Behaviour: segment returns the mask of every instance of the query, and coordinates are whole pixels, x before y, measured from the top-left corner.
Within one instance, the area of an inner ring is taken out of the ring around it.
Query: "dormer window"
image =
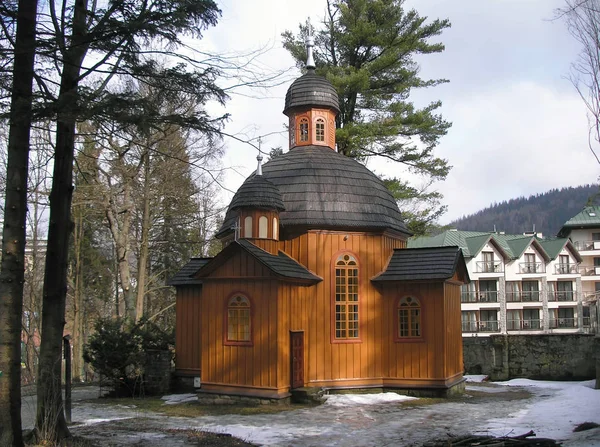
[[[321,141],[321,142],[325,141],[325,121],[321,118],[320,118],[316,120],[316,127],[315,125],[316,133],[316,141]]]
[[[302,142],[307,142],[308,140],[309,132],[309,128],[308,119],[304,118],[303,117],[300,121],[299,126],[299,134],[300,138],[299,141]]]

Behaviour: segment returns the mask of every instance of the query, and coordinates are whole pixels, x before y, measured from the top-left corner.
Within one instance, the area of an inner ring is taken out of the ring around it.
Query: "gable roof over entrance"
[[[416,248],[395,249],[386,269],[371,280],[374,281],[405,281],[428,280],[445,280],[453,278],[458,273],[459,279],[465,282],[469,282],[469,278],[461,248],[454,246],[448,247]]]
[[[281,251],[274,255],[258,247],[245,239],[241,239],[232,242],[214,258],[199,269],[195,274],[195,278],[203,278],[207,277],[226,261],[236,254],[236,252],[242,251],[248,254],[278,277],[282,279],[294,280],[306,283],[315,283],[321,281],[322,278],[312,273],[305,267]]]

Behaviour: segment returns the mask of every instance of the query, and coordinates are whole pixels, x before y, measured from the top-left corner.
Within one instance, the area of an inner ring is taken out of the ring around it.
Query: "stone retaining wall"
[[[486,374],[493,380],[505,380],[513,378],[523,378],[553,380],[586,380],[596,378],[596,361],[600,347],[596,337],[585,334],[533,334],[529,335],[495,335],[488,337],[463,337],[464,362],[466,374]]]

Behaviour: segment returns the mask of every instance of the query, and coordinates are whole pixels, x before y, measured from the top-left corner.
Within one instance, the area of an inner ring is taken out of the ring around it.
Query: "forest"
[[[518,234],[535,231],[546,236],[555,236],[565,222],[578,213],[587,205],[597,205],[600,197],[600,185],[591,184],[574,187],[567,187],[559,189],[553,189],[546,192],[526,197],[521,197],[493,204],[486,208],[468,216],[464,216],[450,223],[449,227],[456,228],[460,230],[483,231],[503,231],[509,234]]]

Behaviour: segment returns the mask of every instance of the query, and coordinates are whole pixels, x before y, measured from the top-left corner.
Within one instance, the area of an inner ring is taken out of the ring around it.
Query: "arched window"
[[[244,221],[244,237],[247,238],[251,238],[253,237],[252,232],[253,231],[252,226],[252,218],[251,216],[247,216]]]
[[[306,118],[301,118],[299,124],[299,141],[302,142],[307,142],[308,140],[309,130],[309,126],[308,119]]]
[[[268,226],[268,220],[266,216],[260,216],[259,221],[259,233],[258,237],[261,238],[267,238]]]
[[[247,298],[241,295],[236,295],[229,300],[227,310],[227,341],[238,342],[250,342],[251,328],[250,301]]]
[[[398,338],[421,337],[421,306],[419,300],[413,297],[405,297],[400,299],[398,303],[397,313],[398,319]]]
[[[337,259],[335,265],[335,339],[358,339],[359,335],[359,306],[358,283],[358,265],[356,259],[349,254],[342,254]]]
[[[277,240],[278,238],[278,228],[279,230],[278,224],[278,220],[275,216],[273,219],[273,239]]]
[[[324,142],[325,140],[325,123],[324,119],[320,118],[319,117],[316,121],[316,127],[315,125],[316,133],[316,141],[320,141]]]

